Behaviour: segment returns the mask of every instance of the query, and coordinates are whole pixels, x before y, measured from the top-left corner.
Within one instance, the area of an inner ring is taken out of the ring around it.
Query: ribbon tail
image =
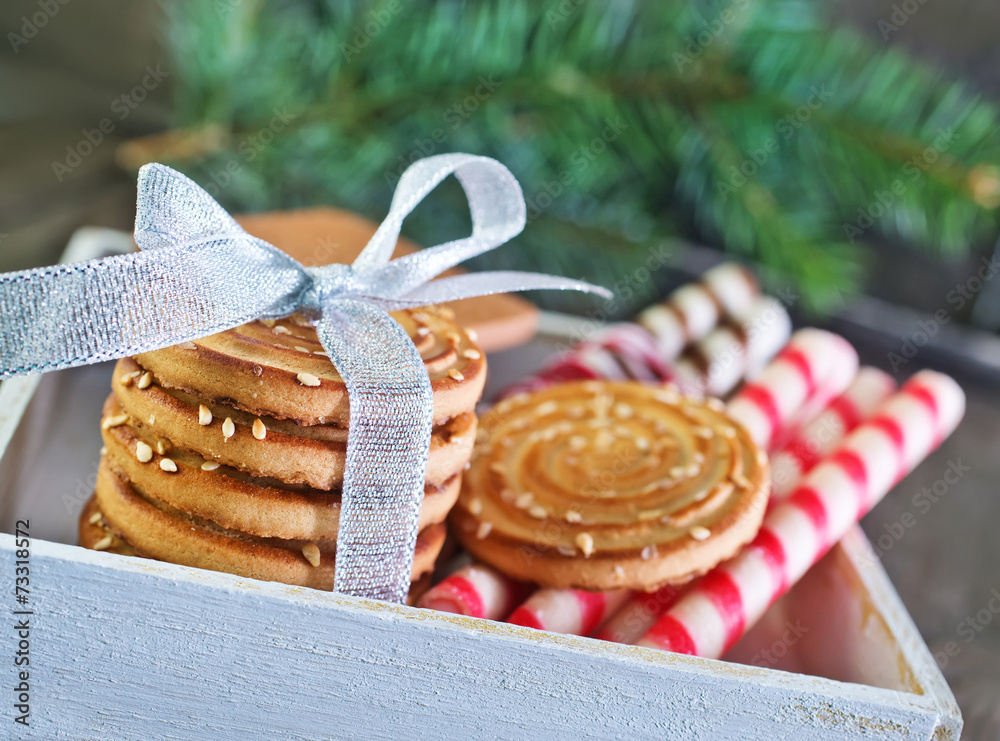
[[[323,345],[348,388],[350,408],[349,429],[335,567],[335,592],[403,603],[409,592],[433,421],[433,398],[429,377],[417,348],[402,327],[381,309],[369,303],[352,299],[335,299],[325,303],[317,331]]]
[[[421,286],[398,298],[380,298],[372,299],[387,310],[414,307],[447,302],[468,298],[502,293],[532,290],[575,290],[594,294],[608,300],[614,295],[606,289],[583,281],[542,274],[516,271],[489,271],[442,278]]]
[[[223,240],[193,248],[167,247],[88,262],[0,275],[0,378],[71,368],[149,351],[219,332],[263,316],[288,313],[299,294],[312,283],[307,273],[283,262],[274,248],[267,249],[250,242],[232,242]]]

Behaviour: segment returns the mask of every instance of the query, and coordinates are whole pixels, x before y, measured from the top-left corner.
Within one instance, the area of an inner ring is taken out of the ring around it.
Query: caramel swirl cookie
[[[86,547],[137,555],[178,564],[225,572],[247,577],[332,591],[334,580],[334,542],[327,540],[261,538],[224,528],[210,521],[187,515],[159,500],[119,477],[104,458],[98,470],[94,501],[100,515],[93,524],[94,511],[80,521],[80,543]],[[424,528],[418,535],[412,575],[414,581],[430,572],[444,543],[446,530],[442,523]],[[94,542],[94,527],[100,525],[108,534]]]
[[[256,321],[216,335],[139,355],[134,360],[155,376],[162,387],[185,392],[207,402],[236,407],[250,414],[291,421],[303,425],[333,425],[346,428],[349,420],[347,388],[319,342],[314,325],[299,315],[276,321]],[[486,378],[486,357],[467,332],[457,325],[447,308],[427,307],[417,310],[394,311],[391,316],[407,331],[423,359],[432,383],[435,422],[441,422],[472,410],[480,398]]]
[[[627,382],[586,381],[562,384],[502,401],[481,418],[479,437],[470,470],[465,474],[459,501],[450,516],[458,539],[475,556],[512,577],[556,588],[651,590],[667,583],[682,583],[710,569],[752,539],[761,524],[769,491],[768,460],[743,427],[727,416],[721,402],[681,396],[674,387]]]

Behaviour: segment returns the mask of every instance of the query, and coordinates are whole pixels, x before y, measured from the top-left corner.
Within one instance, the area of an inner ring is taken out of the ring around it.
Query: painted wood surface
[[[25,738],[60,739],[452,738],[513,739],[647,738],[722,739],[927,739],[948,737],[933,702],[926,696],[689,657],[385,604],[38,541],[32,547],[32,728]],[[1,535],[2,573],[13,573],[13,537]]]

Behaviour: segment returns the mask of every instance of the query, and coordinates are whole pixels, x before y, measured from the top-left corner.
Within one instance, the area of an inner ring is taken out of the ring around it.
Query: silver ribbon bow
[[[611,296],[606,290],[583,282],[538,274],[503,271],[468,274],[427,282],[448,268],[503,244],[524,229],[526,213],[522,190],[508,169],[491,158],[449,153],[420,160],[402,173],[389,214],[353,264],[307,268],[271,245],[246,233],[214,199],[187,177],[161,164],[146,165],[139,172],[135,239],[142,252],[82,263],[0,275],[0,378],[68,368],[146,352],[217,333],[257,319],[276,319],[301,311],[316,320],[319,339],[346,385],[350,402],[349,433],[336,561],[335,591],[403,603],[408,593],[431,434],[433,403],[429,377],[414,343],[387,311],[503,292],[537,289],[581,290]],[[435,186],[454,173],[467,194],[473,224],[472,235],[390,261],[405,217]]]

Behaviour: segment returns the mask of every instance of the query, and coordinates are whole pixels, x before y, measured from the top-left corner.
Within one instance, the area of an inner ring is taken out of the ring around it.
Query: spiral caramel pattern
[[[752,538],[761,523],[767,499],[769,476],[766,456],[752,441],[747,431],[727,416],[721,402],[682,396],[674,387],[630,382],[587,381],[557,385],[539,392],[514,396],[498,404],[481,419],[476,453],[452,517],[458,538],[472,554],[514,578],[533,581],[548,587],[653,589],[665,583],[682,583],[714,566]]]

